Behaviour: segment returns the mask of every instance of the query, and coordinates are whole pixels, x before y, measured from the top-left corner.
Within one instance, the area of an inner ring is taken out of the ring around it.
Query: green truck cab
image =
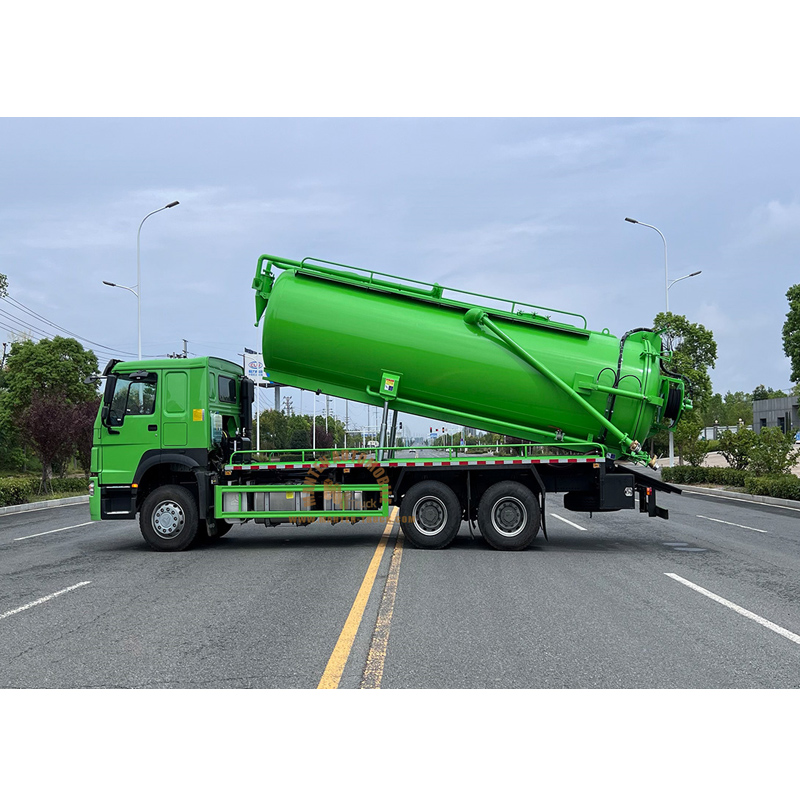
[[[92,520],[133,519],[139,514],[143,538],[158,549],[182,549],[184,537],[194,538],[198,530],[210,536],[220,535],[229,524],[215,519],[213,486],[221,466],[238,450],[251,450],[249,434],[254,387],[239,365],[213,356],[187,359],[141,360],[126,362],[110,360],[103,373],[106,380],[103,401],[94,424],[90,487],[90,511]]]

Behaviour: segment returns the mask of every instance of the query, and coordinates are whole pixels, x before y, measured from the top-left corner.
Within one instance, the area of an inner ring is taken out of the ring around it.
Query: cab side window
[[[232,403],[236,403],[236,387],[237,383],[235,379],[220,375],[218,379],[218,393],[220,402]]]
[[[143,376],[119,375],[109,411],[109,425],[116,426],[121,426],[126,415],[150,415],[154,414],[157,383],[157,377],[155,373],[148,373]]]

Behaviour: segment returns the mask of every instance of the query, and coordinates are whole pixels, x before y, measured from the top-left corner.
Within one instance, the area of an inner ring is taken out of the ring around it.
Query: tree
[[[699,323],[692,323],[684,316],[661,311],[654,319],[654,329],[661,332],[662,338],[667,348],[673,352],[669,368],[687,379],[695,408],[702,411],[711,398],[712,388],[708,370],[714,367],[717,356],[717,346],[712,332]]]
[[[260,433],[262,449],[269,450],[287,449],[291,446],[290,441],[291,434],[290,434],[287,417],[279,411],[272,409],[261,411],[260,420]]]
[[[783,328],[783,346],[785,355],[790,358],[791,366],[790,381],[800,381],[800,284],[795,284],[788,289],[786,296],[789,303],[789,308]]]
[[[65,427],[63,433],[74,433],[73,427],[67,424],[69,409],[62,410],[55,408],[60,404],[70,407],[77,403],[92,401],[96,402],[98,398],[94,384],[84,383],[85,379],[96,373],[98,368],[96,356],[73,338],[55,337],[51,340],[44,339],[36,343],[29,340],[12,343],[0,380],[4,391],[0,394],[0,427],[2,443],[14,456],[12,460],[18,463],[20,459],[16,455],[20,444],[24,442],[21,432],[44,436],[46,440],[34,438],[32,443],[37,451],[48,453],[42,460],[44,482],[48,482],[54,461],[70,459],[74,453],[76,439],[72,438],[72,448],[69,453],[63,454],[50,439],[58,434],[55,430],[48,434],[52,424],[42,416],[48,409]],[[26,414],[32,406],[34,398],[38,398],[32,414]]]
[[[692,323],[684,316],[666,312],[661,312],[655,316],[653,328],[661,333],[663,343],[672,353],[668,368],[686,379],[687,391],[693,402],[693,409],[683,414],[673,433],[681,464],[683,448],[692,446],[703,426],[703,414],[712,397],[712,385],[707,371],[715,365],[717,354],[717,346],[712,332],[699,323]],[[656,437],[656,446],[663,452],[665,436]]]
[[[42,474],[41,485],[43,491],[49,491],[54,462],[68,459],[75,452],[75,421],[74,406],[67,401],[64,395],[45,395],[35,392],[28,407],[20,414],[21,425],[31,440],[42,465]]]
[[[719,393],[713,394],[709,400],[702,415],[704,427],[711,427],[716,425],[725,426],[738,426],[740,420],[745,424],[749,424],[752,418],[752,407],[753,395],[738,390],[737,392],[727,392],[724,397]]]
[[[94,399],[80,402],[73,407],[73,437],[77,452],[77,461],[88,479],[91,465],[91,454],[94,424],[100,403],[100,396]]]
[[[321,425],[318,420],[316,427],[316,445],[317,449],[331,449],[335,447],[332,433],[325,430],[324,421]]]
[[[13,415],[18,415],[30,405],[34,392],[43,397],[62,397],[68,404],[94,399],[97,395],[96,387],[83,381],[98,371],[97,359],[93,352],[85,350],[75,338],[55,337],[51,340],[43,339],[36,343],[29,340],[12,343],[4,374],[4,383],[7,390],[3,396],[3,404]]]
[[[788,397],[786,393],[780,389],[776,390],[771,387],[765,387],[762,383],[753,390],[752,397],[753,401],[784,397]]]

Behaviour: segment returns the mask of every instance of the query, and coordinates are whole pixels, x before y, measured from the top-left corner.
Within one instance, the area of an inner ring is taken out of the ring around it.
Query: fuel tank
[[[619,338],[607,331],[590,331],[581,315],[480,295],[317,260],[294,261],[267,255],[260,257],[253,286],[256,291],[256,325],[263,316],[263,358],[270,381],[374,405],[388,404],[391,409],[542,443],[599,444],[613,457],[644,460],[638,445],[654,431],[674,426],[684,408],[691,407],[681,378],[668,372],[659,334],[640,328]]]

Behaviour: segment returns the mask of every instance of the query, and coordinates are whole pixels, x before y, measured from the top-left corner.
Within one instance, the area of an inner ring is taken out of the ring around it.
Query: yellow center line
[[[395,521],[397,516],[398,508],[394,507],[391,512],[386,524],[382,537],[373,556],[352,607],[322,676],[317,689],[337,689],[339,684],[375,580],[382,556]]]

